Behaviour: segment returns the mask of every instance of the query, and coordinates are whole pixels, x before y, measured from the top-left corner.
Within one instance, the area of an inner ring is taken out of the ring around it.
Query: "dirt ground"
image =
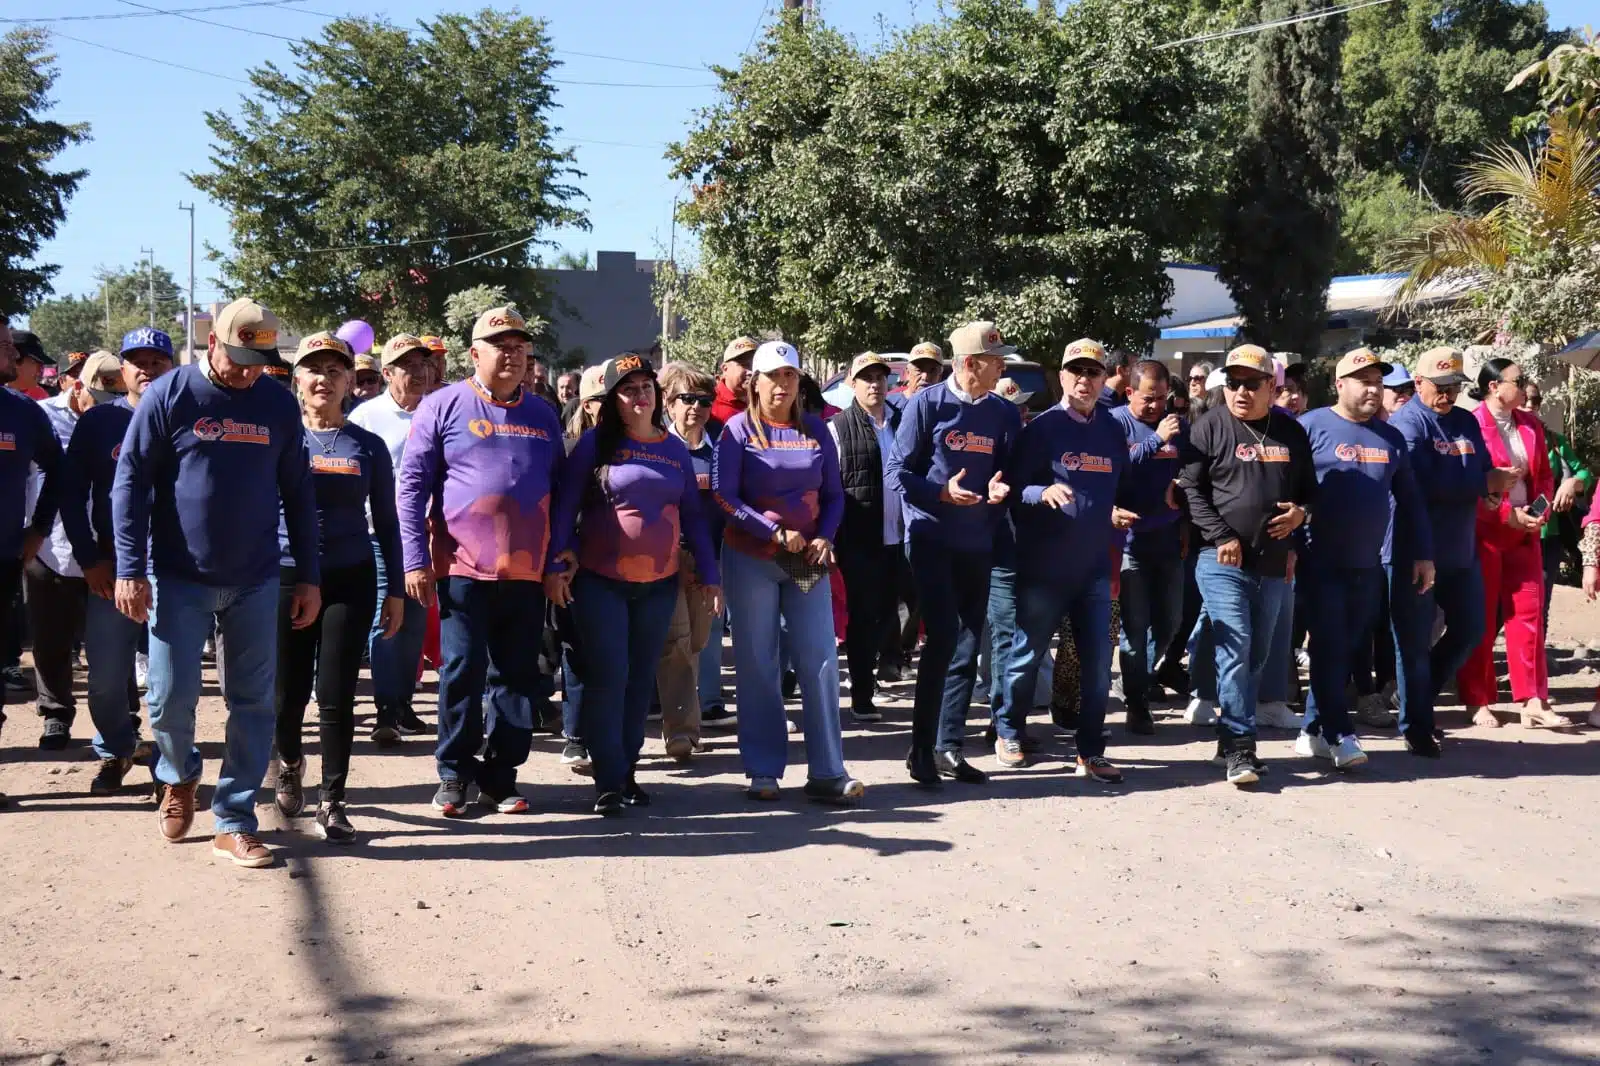
[[[910,684],[893,686],[884,724],[847,728],[846,759],[870,789],[860,810],[836,812],[804,804],[793,767],[783,803],[761,807],[744,800],[732,736],[719,736],[689,770],[666,762],[652,736],[641,775],[656,804],[614,822],[591,815],[592,785],[557,766],[555,741],[541,738],[523,777],[531,812],[446,823],[432,813],[431,738],[411,739],[394,754],[358,742],[350,796],[361,843],[339,851],[262,810],[277,866],[250,872],[211,858],[205,810],[189,843],[166,845],[140,792],[91,799],[92,753],[81,740],[65,753],[39,753],[30,706],[12,704],[0,751],[0,878],[0,1063],[624,1063],[970,1064],[1027,1060],[1122,1063],[1595,1064],[1600,1055],[1600,733],[1473,729],[1456,707],[1441,718],[1452,734],[1442,763],[1409,758],[1392,736],[1370,738],[1371,764],[1360,774],[1340,777],[1293,756],[1291,734],[1273,734],[1261,747],[1273,770],[1254,792],[1235,791],[1208,761],[1214,740],[1167,713],[1156,738],[1128,738],[1117,719],[1110,753],[1129,775],[1115,790],[1066,775],[1069,741],[1052,735],[1045,759],[984,786],[917,790],[903,773]],[[1561,588],[1556,606],[1553,692],[1560,708],[1587,711],[1600,664],[1600,608]],[[200,737],[212,783],[222,730],[220,700],[208,686]],[[969,754],[992,769],[975,721]]]

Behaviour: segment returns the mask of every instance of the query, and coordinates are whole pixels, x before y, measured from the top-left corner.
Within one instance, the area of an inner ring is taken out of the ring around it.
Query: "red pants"
[[[1496,703],[1498,694],[1493,652],[1499,620],[1503,618],[1512,698],[1517,704],[1533,698],[1548,699],[1549,694],[1542,613],[1543,599],[1543,565],[1539,538],[1524,535],[1515,537],[1479,538],[1478,548],[1485,592],[1485,636],[1457,675],[1457,692],[1466,706],[1487,706]]]
[[[442,661],[440,646],[440,617],[437,595],[428,609],[422,655],[417,666],[417,676],[419,683],[423,675],[425,665],[432,665],[436,670],[440,668]]]

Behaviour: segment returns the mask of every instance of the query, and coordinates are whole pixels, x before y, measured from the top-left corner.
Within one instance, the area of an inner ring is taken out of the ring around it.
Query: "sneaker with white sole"
[[[1188,724],[1200,726],[1207,726],[1214,725],[1217,720],[1217,708],[1216,703],[1196,697],[1189,701],[1182,719]]]
[[[1342,770],[1351,769],[1364,765],[1369,759],[1355,736],[1346,734],[1336,744],[1331,746],[1331,755],[1335,768]]]
[[[1256,722],[1258,727],[1266,727],[1290,730],[1302,730],[1304,723],[1303,716],[1294,713],[1287,704],[1281,701],[1258,703],[1256,710]]]
[[[1332,760],[1333,756],[1332,748],[1322,736],[1301,732],[1296,740],[1295,747],[1296,754],[1301,756]]]
[[[746,793],[749,798],[764,801],[774,801],[778,799],[780,793],[778,780],[774,777],[766,776],[751,777]]]

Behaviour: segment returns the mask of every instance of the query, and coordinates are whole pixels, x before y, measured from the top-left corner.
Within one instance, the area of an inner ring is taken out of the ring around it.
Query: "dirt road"
[[[591,785],[557,767],[555,743],[541,739],[524,777],[531,813],[446,823],[431,812],[432,746],[424,737],[391,754],[358,742],[350,787],[360,845],[340,851],[262,811],[278,866],[248,872],[211,858],[204,810],[188,844],[164,844],[151,807],[137,796],[88,797],[94,756],[82,743],[59,755],[37,752],[31,707],[12,704],[0,754],[0,786],[13,800],[0,815],[0,1063],[624,1063],[974,1064],[1034,1060],[1121,1063],[1508,1063],[1594,1066],[1600,1043],[1600,733],[1473,729],[1453,707],[1446,760],[1432,764],[1406,756],[1393,736],[1369,740],[1370,767],[1345,778],[1293,757],[1291,734],[1271,734],[1261,747],[1273,770],[1253,793],[1235,791],[1209,762],[1213,739],[1167,713],[1156,738],[1128,738],[1116,722],[1110,754],[1129,775],[1116,790],[1066,775],[1070,742],[1054,736],[1041,763],[979,787],[914,788],[902,771],[910,685],[898,685],[884,724],[847,730],[846,759],[871,788],[861,810],[836,813],[804,804],[793,768],[778,806],[746,802],[731,736],[685,771],[664,760],[653,736],[641,776],[656,805],[611,823],[590,814]],[[1600,639],[1600,611],[1561,589],[1557,590],[1557,705],[1587,710],[1597,675],[1569,648]],[[212,783],[222,730],[219,702],[209,686],[200,735]],[[990,769],[975,723],[969,754]]]

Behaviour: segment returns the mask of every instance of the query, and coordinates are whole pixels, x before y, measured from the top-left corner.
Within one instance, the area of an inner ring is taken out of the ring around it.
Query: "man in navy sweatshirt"
[[[1397,659],[1401,671],[1399,728],[1409,752],[1435,758],[1441,753],[1434,730],[1434,705],[1443,683],[1455,675],[1482,638],[1485,624],[1483,581],[1478,561],[1475,528],[1479,503],[1486,494],[1508,491],[1518,478],[1515,469],[1494,469],[1476,418],[1454,405],[1466,378],[1462,352],[1443,346],[1421,354],[1413,377],[1417,396],[1392,415],[1388,424],[1403,438],[1414,478],[1422,494],[1425,521],[1432,540],[1436,582],[1428,589],[1409,582],[1412,537],[1395,522],[1390,561],[1390,602]],[[1431,638],[1437,608],[1441,608],[1445,629],[1436,643]]]
[[[1304,558],[1296,573],[1308,620],[1311,685],[1304,729],[1296,741],[1296,754],[1331,760],[1337,769],[1352,769],[1368,761],[1355,735],[1346,698],[1346,687],[1361,641],[1368,640],[1378,616],[1384,577],[1383,558],[1393,504],[1395,534],[1408,542],[1395,553],[1412,561],[1407,576],[1422,593],[1434,585],[1433,547],[1430,529],[1411,470],[1403,436],[1377,416],[1383,405],[1383,377],[1394,368],[1368,349],[1360,347],[1340,358],[1335,370],[1336,404],[1304,414],[1300,420],[1311,445],[1319,489],[1318,516],[1306,530]],[[1431,728],[1426,737],[1406,738],[1420,754],[1437,754]]]
[[[951,336],[953,376],[912,396],[901,418],[885,480],[905,501],[906,550],[927,634],[915,686],[911,751],[905,763],[914,781],[936,785],[943,776],[969,783],[983,783],[987,776],[964,760],[961,751],[968,707],[976,677],[978,640],[985,624],[994,533],[1009,491],[1002,472],[1022,422],[1016,406],[992,392],[1004,372],[1005,356],[1014,352],[992,322],[973,322],[958,328]]]
[[[1182,614],[1185,577],[1179,511],[1168,503],[1169,491],[1180,470],[1180,453],[1188,426],[1167,408],[1171,376],[1165,365],[1152,359],[1134,364],[1126,391],[1127,404],[1109,411],[1125,434],[1128,464],[1123,495],[1127,508],[1141,517],[1134,523],[1121,565],[1121,669],[1128,730],[1139,735],[1155,732],[1149,705],[1149,692],[1157,659],[1173,640]]]
[[[0,647],[9,646],[15,635],[8,631],[16,613],[11,609],[17,595],[23,567],[33,559],[54,525],[59,489],[59,442],[45,413],[33,399],[6,387],[15,379],[19,355],[13,343],[8,321],[0,316]],[[26,498],[31,469],[35,464],[44,476],[30,523],[25,526]],[[0,709],[0,724],[6,719]]]
[[[996,726],[995,756],[1002,766],[1017,767],[1026,762],[1020,738],[1041,663],[1064,616],[1077,637],[1081,689],[1077,734],[1077,773],[1109,785],[1122,781],[1121,772],[1105,758],[1104,719],[1110,688],[1110,584],[1113,543],[1137,516],[1114,505],[1129,454],[1123,428],[1099,400],[1106,376],[1105,349],[1096,341],[1085,339],[1067,346],[1061,362],[1062,403],[1037,417],[1021,431],[1007,467],[1007,479],[1018,496],[1013,503],[1016,624]]]
[[[82,635],[87,669],[87,701],[96,732],[92,745],[102,765],[90,785],[91,794],[109,795],[121,788],[138,746],[135,718],[139,698],[134,676],[136,655],[145,626],[120,612],[114,602],[116,577],[111,495],[123,439],[135,409],[150,384],[173,368],[173,347],[165,332],[142,326],[124,335],[121,371],[127,394],[113,402],[96,404],[82,415],[64,455],[61,521],[88,588]],[[197,750],[191,760],[198,765]]]
[[[244,297],[217,314],[205,359],[154,381],[135,408],[119,453],[111,497],[117,608],[134,622],[149,622],[150,642],[147,700],[159,754],[156,777],[165,786],[160,805],[161,832],[169,842],[183,841],[193,823],[195,794],[203,768],[193,743],[204,643],[218,625],[226,651],[224,694],[228,709],[227,738],[212,808],[216,826],[212,853],[245,868],[271,865],[272,854],[256,835],[255,798],[269,761],[275,726],[280,505],[300,581],[292,592],[291,621],[297,627],[308,625],[320,614],[318,526],[309,462],[295,397],[280,384],[262,380],[265,366],[277,361],[278,319],[263,305]]]

